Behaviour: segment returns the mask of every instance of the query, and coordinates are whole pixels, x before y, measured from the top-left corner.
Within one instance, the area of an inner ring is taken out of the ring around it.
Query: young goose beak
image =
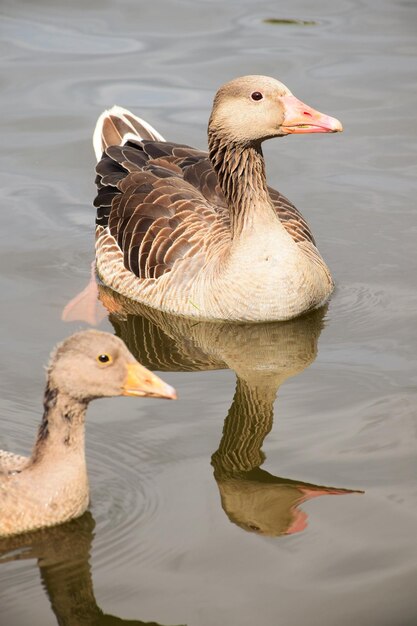
[[[337,119],[321,113],[305,104],[292,95],[286,95],[281,98],[284,108],[284,121],[281,127],[285,134],[325,133],[341,132],[343,129],[341,122]]]
[[[177,395],[175,389],[161,380],[160,378],[138,363],[129,363],[127,366],[127,373],[122,390],[122,395],[127,396],[138,396],[157,397],[171,399],[176,399]]]

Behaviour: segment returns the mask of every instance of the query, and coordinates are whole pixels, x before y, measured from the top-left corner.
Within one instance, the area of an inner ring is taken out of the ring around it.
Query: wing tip
[[[93,146],[97,161],[100,161],[104,150],[110,145],[115,145],[115,135],[118,135],[117,145],[123,145],[130,140],[136,140],[149,139],[159,141],[165,141],[162,135],[147,122],[141,118],[132,114],[130,111],[115,104],[114,106],[102,112],[97,121],[93,135]],[[106,126],[111,128],[112,132],[110,133],[106,130]]]

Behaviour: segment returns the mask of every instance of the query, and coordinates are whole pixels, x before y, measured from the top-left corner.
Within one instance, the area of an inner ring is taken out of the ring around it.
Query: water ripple
[[[142,458],[152,456],[152,449],[161,445],[161,441],[145,445],[130,432],[124,434],[118,433],[117,447],[114,448],[112,439],[95,443],[89,454],[90,479],[92,496],[91,508],[97,523],[98,536],[95,545],[95,558],[103,566],[122,564],[126,566],[129,562],[153,563],[162,561],[173,549],[171,545],[167,547],[153,539],[154,528],[158,523],[163,507],[163,499],[148,462],[144,463]]]
[[[381,308],[385,308],[389,305],[390,295],[387,291],[382,288],[377,288],[367,284],[357,283],[352,283],[338,287],[335,295],[332,300],[331,307],[331,316],[338,319],[339,324],[344,318],[356,327],[366,325],[370,323],[375,324],[375,312]]]
[[[116,37],[109,35],[88,35],[82,32],[49,24],[42,24],[38,22],[12,19],[2,17],[4,39],[21,48],[37,52],[52,52],[60,54],[76,55],[94,55],[121,54],[131,52],[138,52],[144,48],[144,44],[136,39],[123,37]]]

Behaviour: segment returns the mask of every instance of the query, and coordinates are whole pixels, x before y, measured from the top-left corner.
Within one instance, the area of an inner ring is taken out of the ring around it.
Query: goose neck
[[[32,463],[35,464],[55,456],[61,456],[75,453],[84,456],[84,422],[88,401],[77,399],[59,390],[48,382],[45,390],[44,401],[44,412],[32,455]]]
[[[259,224],[277,222],[274,209],[269,194],[266,181],[265,164],[260,143],[247,143],[234,141],[209,128],[209,157],[218,177],[219,183],[227,201],[230,214],[232,240],[244,232],[255,228]]]

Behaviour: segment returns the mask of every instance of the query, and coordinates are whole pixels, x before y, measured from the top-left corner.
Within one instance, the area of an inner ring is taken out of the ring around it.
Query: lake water
[[[143,624],[202,626],[350,626],[410,626],[416,624],[417,528],[417,326],[416,217],[417,3],[410,0],[297,0],[293,2],[234,0],[79,1],[3,0],[1,8],[2,96],[0,176],[1,222],[0,276],[1,308],[0,447],[23,453],[30,451],[41,411],[45,365],[53,343],[86,324],[61,322],[61,309],[88,281],[93,254],[94,208],[92,132],[99,112],[117,102],[144,117],[167,138],[205,148],[207,121],[214,92],[225,81],[245,73],[277,76],[304,102],[343,121],[343,135],[292,137],[265,145],[269,181],[302,209],[338,284],[327,310],[288,324],[249,326],[185,324],[125,308],[104,290],[101,297],[114,311],[99,327],[120,334],[142,362],[163,372],[162,376],[179,391],[179,401],[111,399],[92,403],[87,419],[87,455],[91,486],[91,512],[73,523],[0,545],[0,623],[9,626]]]

